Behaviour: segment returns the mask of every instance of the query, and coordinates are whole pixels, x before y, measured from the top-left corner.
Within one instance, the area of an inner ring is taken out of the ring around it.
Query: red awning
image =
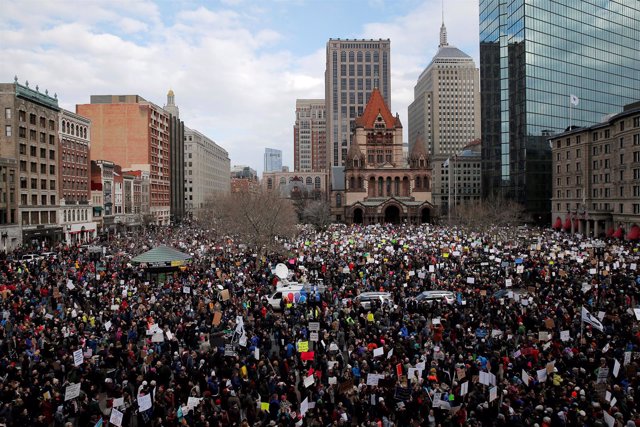
[[[556,221],[553,226],[552,228],[558,230],[562,228],[562,221],[560,217],[557,217]]]
[[[611,237],[614,233],[614,229],[615,228],[611,227],[607,230],[606,235],[606,237]]]
[[[631,240],[631,241],[640,239],[640,228],[638,225],[634,225],[629,232],[627,236],[627,240]]]
[[[624,229],[623,231],[622,227],[619,227],[615,232],[613,235],[614,238],[620,239],[622,238],[624,234]]]
[[[564,228],[564,229],[568,231],[571,230],[571,222],[570,218],[567,217],[565,221]]]

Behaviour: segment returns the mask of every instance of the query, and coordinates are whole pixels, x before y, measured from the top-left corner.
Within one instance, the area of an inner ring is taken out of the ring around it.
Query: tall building
[[[362,115],[374,87],[378,87],[387,107],[391,107],[390,39],[370,40],[353,40],[329,39],[326,48],[325,94],[327,118],[327,170],[334,166],[343,166],[350,145],[350,141],[356,118]]]
[[[19,243],[37,246],[48,245],[63,240],[62,229],[59,225],[57,215],[59,207],[58,189],[59,185],[59,108],[57,96],[50,97],[47,91],[41,93],[38,87],[31,88],[27,81],[24,85],[19,84],[16,77],[14,83],[0,84],[0,101],[3,111],[3,131],[0,138],[0,187],[2,194],[0,201],[0,242],[2,250],[13,250]]]
[[[471,57],[455,47],[448,44],[446,28],[443,21],[440,31],[440,42],[438,50],[430,63],[421,74],[414,89],[414,99],[408,110],[409,152],[413,143],[422,135],[433,165],[433,202],[436,207],[445,208],[448,202],[447,197],[448,190],[442,186],[441,166],[447,158],[461,152],[468,142],[480,138],[480,112],[479,71]]]
[[[281,171],[282,167],[282,151],[280,150],[269,148],[265,148],[264,157],[264,172]]]
[[[633,240],[640,240],[640,101],[625,107],[622,113],[613,116],[601,123],[588,127],[575,129],[556,135],[549,140],[552,148],[553,176],[552,215],[554,228],[595,237],[604,235]]]
[[[571,126],[587,126],[600,122],[603,116],[621,111],[623,105],[640,99],[640,57],[637,52],[640,38],[640,3],[635,0],[604,1],[598,0],[552,0],[540,2],[527,2],[523,0],[480,0],[480,39],[482,158],[482,187],[485,194],[497,191],[522,203],[536,221],[549,223],[551,207],[551,151],[546,138]],[[575,95],[572,105],[569,95]]]
[[[60,210],[59,217],[66,243],[71,244],[90,241],[97,233],[97,224],[93,220],[93,209],[90,188],[90,157],[91,121],[87,118],[63,109],[60,114],[59,137],[60,142],[59,169],[60,182],[59,189]]]
[[[227,151],[212,140],[198,131],[185,127],[185,158],[184,162],[185,176],[184,180],[185,194],[185,206],[187,211],[196,216],[199,209],[205,208],[205,203],[214,198],[218,194],[226,194],[230,192],[230,159]]]
[[[403,129],[398,115],[393,116],[384,101],[380,92],[375,88],[363,113],[356,121],[352,142],[347,155],[342,183],[334,181],[331,196],[331,205],[334,218],[339,221],[366,224],[386,222],[416,224],[428,222],[432,219],[431,188],[431,170],[424,140],[420,139],[413,144],[413,149],[409,155],[409,166],[406,165],[403,156]]]
[[[169,124],[170,166],[170,209],[172,222],[181,222],[185,214],[185,188],[184,184],[185,180],[184,161],[185,150],[184,149],[185,129],[184,122],[179,119],[179,110],[175,103],[175,93],[170,89],[167,95],[167,103],[163,109],[170,114]]]
[[[159,225],[170,224],[171,155],[170,150],[170,115],[163,109],[137,95],[92,95],[90,104],[77,105],[77,113],[90,118],[92,122],[92,140],[91,159],[112,161],[126,170],[139,170],[149,173],[149,212],[154,218],[154,222]]]
[[[318,172],[325,171],[327,167],[327,161],[326,152],[327,148],[326,131],[326,107],[324,99],[296,99],[296,120],[294,126],[294,171],[299,172]]]

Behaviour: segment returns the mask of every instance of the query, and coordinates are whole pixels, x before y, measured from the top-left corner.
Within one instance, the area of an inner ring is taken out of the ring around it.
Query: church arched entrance
[[[362,209],[358,208],[357,207],[354,211],[353,216],[353,223],[356,224],[362,224],[363,222],[363,213]]]
[[[421,223],[430,223],[431,219],[430,210],[429,208],[423,208],[421,214]]]
[[[384,219],[385,223],[389,223],[396,224],[400,222],[400,210],[397,206],[393,205],[386,207],[384,214]]]

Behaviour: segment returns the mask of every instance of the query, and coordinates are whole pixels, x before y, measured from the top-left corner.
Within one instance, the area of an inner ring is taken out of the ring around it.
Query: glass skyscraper
[[[521,202],[536,221],[547,222],[550,214],[551,178],[551,151],[546,138],[571,126],[588,126],[602,121],[607,115],[622,111],[622,106],[640,99],[640,0],[480,0],[480,63],[481,85],[482,185],[485,196],[494,191]],[[574,95],[574,102],[570,103],[570,95]]]
[[[282,151],[277,149],[265,148],[264,159],[264,172],[280,172],[282,169]]]

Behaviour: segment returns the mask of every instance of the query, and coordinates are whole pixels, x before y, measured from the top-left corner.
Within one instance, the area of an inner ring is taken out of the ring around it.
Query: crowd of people
[[[281,241],[282,251],[265,255],[191,222],[93,243],[105,249],[97,256],[85,246],[58,246],[39,250],[54,253],[44,259],[21,261],[23,249],[0,258],[0,424],[44,426],[305,426],[640,426],[639,327],[640,252],[638,242],[602,240],[535,228],[498,228],[483,232],[428,225],[332,226],[321,232],[304,227],[295,239]],[[159,275],[131,261],[136,255],[163,244],[191,255],[190,264]],[[266,300],[284,282],[308,283],[301,295],[285,295],[278,308]],[[413,298],[424,290],[451,290],[456,300],[417,304]],[[353,297],[368,291],[390,292],[390,300],[365,307]],[[280,279],[274,270],[277,264],[286,264],[290,277]]]

